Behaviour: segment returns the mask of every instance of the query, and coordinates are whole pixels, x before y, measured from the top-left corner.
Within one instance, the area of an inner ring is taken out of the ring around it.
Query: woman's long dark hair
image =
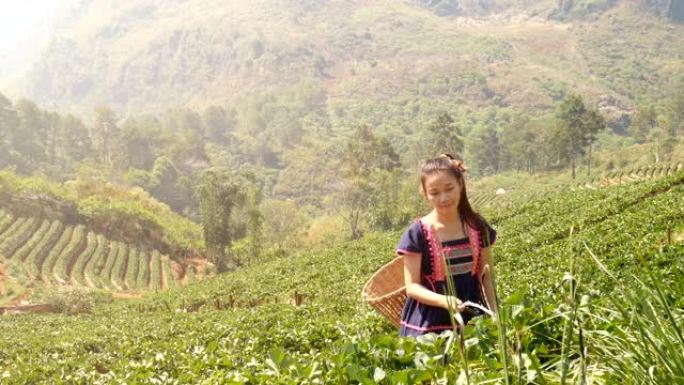
[[[426,195],[425,186],[425,180],[428,175],[440,171],[450,172],[457,180],[461,186],[460,199],[457,209],[462,220],[475,229],[482,231],[485,229],[483,225],[484,221],[480,215],[472,209],[467,196],[464,174],[467,170],[462,161],[449,154],[443,154],[438,157],[426,160],[421,167],[421,185],[423,194]]]

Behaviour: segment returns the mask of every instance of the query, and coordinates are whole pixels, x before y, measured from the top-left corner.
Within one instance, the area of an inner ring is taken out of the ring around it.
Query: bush
[[[69,315],[73,315],[91,313],[97,303],[111,302],[111,297],[105,293],[100,293],[79,289],[73,289],[59,289],[51,292],[45,297],[45,302],[51,305],[54,312]]]

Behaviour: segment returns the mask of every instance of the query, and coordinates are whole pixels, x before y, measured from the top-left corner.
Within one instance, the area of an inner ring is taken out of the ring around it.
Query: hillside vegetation
[[[54,286],[67,286],[116,291],[165,289],[193,278],[197,267],[193,265],[193,258],[202,273],[208,274],[211,269],[204,270],[202,232],[198,225],[174,213],[165,205],[157,201],[140,189],[129,189],[80,180],[59,184],[36,178],[21,177],[6,169],[0,173],[0,266],[3,272],[0,282],[0,304],[29,298],[34,294],[43,294]]]
[[[21,93],[43,104],[49,102],[68,109],[87,112],[104,103],[123,113],[159,112],[176,105],[200,109],[214,104],[240,109],[240,126],[245,130],[260,129],[251,115],[270,99],[280,99],[282,105],[291,109],[295,119],[322,117],[334,126],[344,126],[361,116],[398,133],[412,128],[405,124],[440,109],[454,110],[454,105],[465,111],[487,106],[540,112],[550,107],[570,90],[590,96],[591,101],[608,98],[607,108],[628,110],[640,101],[664,99],[682,87],[682,49],[679,42],[684,26],[664,19],[667,6],[647,1],[546,1],[432,2],[412,1],[400,2],[294,1],[272,0],[258,3],[234,1],[230,3],[196,0],[159,5],[152,1],[119,2],[85,1],[60,23],[59,32],[27,77]]]
[[[279,254],[309,246],[311,239],[334,241],[362,236],[365,232],[396,230],[421,207],[415,192],[415,169],[423,159],[445,152],[461,155],[474,178],[503,173],[544,178],[570,168],[574,183],[594,179],[606,173],[638,166],[680,162],[684,127],[684,49],[677,38],[684,33],[670,2],[593,0],[571,1],[380,1],[376,2],[267,0],[263,2],[194,0],[161,4],[150,0],[112,2],[92,0],[83,2],[55,28],[54,39],[11,99],[0,93],[0,167],[14,168],[20,175],[44,175],[52,181],[92,180],[117,186],[135,186],[190,220],[203,224],[208,255],[223,271],[272,252]],[[134,234],[164,254],[169,244],[196,245],[200,234],[183,232],[183,225],[164,222],[148,211],[133,214],[147,222],[136,232],[126,218],[132,214],[112,203],[90,198],[79,201],[78,215],[97,217],[102,210],[119,212],[99,232],[125,231],[114,239]]]
[[[446,338],[405,339],[360,300],[360,290],[366,280],[380,266],[391,259],[399,231],[366,236],[363,240],[260,263],[183,288],[151,296],[139,303],[100,305],[94,313],[73,317],[57,315],[25,315],[0,318],[0,364],[4,383],[51,382],[80,383],[228,383],[232,384],[359,383],[407,384],[453,382],[466,375],[462,358]],[[587,377],[593,384],[666,383],[678,374],[668,370],[658,351],[671,348],[619,343],[624,340],[674,342],[681,331],[684,264],[679,257],[684,250],[684,175],[681,171],[668,177],[593,190],[560,191],[487,215],[499,233],[495,253],[505,330],[488,320],[480,320],[465,333],[470,383],[505,383],[505,374],[522,383],[560,383],[567,377]],[[303,306],[295,307],[285,301],[296,291],[306,295]],[[501,360],[499,332],[505,333],[507,363]],[[681,370],[677,363],[669,363],[671,370]]]

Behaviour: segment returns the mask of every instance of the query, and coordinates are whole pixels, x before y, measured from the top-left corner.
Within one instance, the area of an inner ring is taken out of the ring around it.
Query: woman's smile
[[[424,183],[424,190],[426,197],[432,206],[440,212],[454,209],[457,207],[460,200],[461,190],[461,186],[457,179],[448,172],[441,171],[430,174],[426,177]]]

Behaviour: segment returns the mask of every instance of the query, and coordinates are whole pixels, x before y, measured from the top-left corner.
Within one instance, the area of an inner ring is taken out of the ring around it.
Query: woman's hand
[[[465,306],[461,300],[454,296],[444,296],[444,302],[442,307],[446,309],[450,309],[448,308],[451,307],[451,309],[455,310],[460,313],[464,310],[465,310]]]

